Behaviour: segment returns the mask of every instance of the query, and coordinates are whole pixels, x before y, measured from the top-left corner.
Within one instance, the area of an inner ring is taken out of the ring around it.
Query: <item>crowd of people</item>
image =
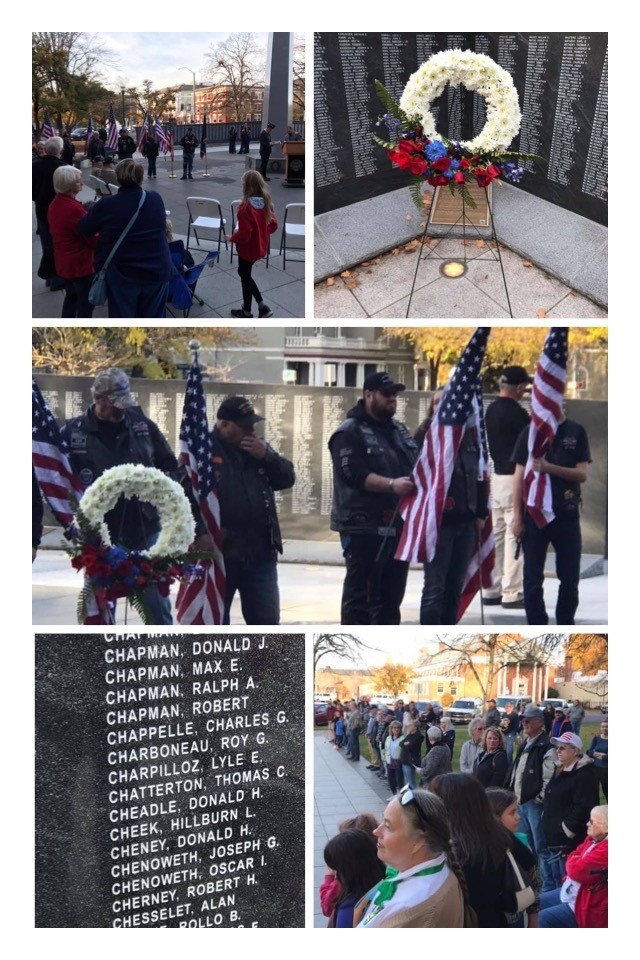
[[[523,610],[528,624],[548,624],[543,588],[545,560],[550,543],[554,547],[559,588],[555,614],[557,624],[573,624],[578,606],[581,546],[580,519],[581,487],[586,481],[591,456],[587,434],[582,426],[564,416],[545,458],[533,462],[533,470],[550,475],[554,519],[539,529],[524,506],[523,478],[528,456],[529,415],[520,403],[532,380],[524,368],[515,366],[502,370],[499,394],[486,411],[486,433],[494,469],[490,482],[480,478],[481,448],[476,430],[465,430],[454,462],[432,559],[424,564],[424,579],[420,607],[420,624],[429,625],[456,624],[459,619],[462,594],[471,559],[479,548],[481,532],[491,513],[496,547],[495,582],[483,598],[483,604]],[[413,435],[396,417],[398,394],[406,389],[387,373],[377,372],[364,380],[363,395],[328,441],[333,463],[333,497],[331,528],[340,534],[346,568],[341,607],[341,624],[399,624],[410,563],[395,558],[404,528],[398,504],[416,490],[412,475],[444,390],[434,392],[426,418]]]
[[[129,132],[122,128],[117,142],[117,164],[106,143],[106,131],[96,131],[88,141],[86,154],[93,176],[118,188],[116,193],[81,203],[78,196],[83,187],[82,171],[74,165],[75,148],[69,137],[54,136],[35,144],[32,168],[32,190],[42,254],[38,275],[52,291],[65,290],[61,318],[91,319],[95,306],[107,302],[109,318],[163,318],[173,295],[173,281],[186,268],[172,259],[165,201],[157,191],[144,189],[144,161],[133,158],[137,147]],[[243,307],[231,311],[231,317],[252,318],[252,303],[255,299],[259,319],[273,316],[252,275],[253,266],[268,254],[271,235],[279,228],[273,202],[265,186],[265,178],[255,170],[247,170],[241,179],[242,197],[237,213],[237,229],[223,240],[236,246]],[[193,180],[193,163],[198,141],[191,127],[181,139],[184,180]],[[146,179],[155,181],[159,143],[152,129],[148,132],[141,153],[147,161]],[[262,167],[266,168],[271,151],[270,124],[266,124],[260,143]],[[100,280],[106,285],[106,299],[96,296]],[[241,136],[243,153],[246,137],[243,129]]]
[[[327,872],[320,891],[322,909],[331,926],[607,927],[608,806],[600,804],[600,789],[608,803],[608,720],[604,720],[587,750],[578,734],[586,711],[577,699],[565,710],[544,711],[530,703],[519,716],[511,703],[503,716],[489,699],[484,712],[469,723],[469,737],[460,750],[459,771],[453,771],[455,730],[427,704],[421,714],[413,702],[396,701],[393,707],[335,701],[329,707],[330,740],[351,761],[359,760],[359,738],[364,733],[373,757],[367,769],[387,782],[391,793],[381,824],[369,813],[339,825],[339,832],[324,849]],[[560,714],[564,718],[561,730],[553,731]]]

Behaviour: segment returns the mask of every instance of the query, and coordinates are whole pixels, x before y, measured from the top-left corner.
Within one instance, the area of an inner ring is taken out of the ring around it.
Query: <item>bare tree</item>
[[[453,656],[447,665],[451,673],[469,672],[475,679],[485,700],[491,695],[497,675],[511,664],[516,663],[523,665],[546,665],[565,639],[562,634],[546,634],[531,638],[525,638],[518,634],[474,634],[460,636],[453,639],[438,636],[441,648],[451,652]],[[419,666],[427,666],[439,653],[430,654],[423,651]]]
[[[356,662],[361,659],[359,651],[375,649],[354,635],[346,633],[338,633],[334,634],[318,634],[314,636],[314,674],[321,659],[330,654]]]
[[[254,33],[231,33],[226,40],[214,45],[205,56],[207,77],[215,84],[213,91],[213,99],[208,105],[208,109],[223,109],[233,115],[236,122],[243,123],[250,112],[255,89],[264,86],[264,50],[259,44]]]
[[[303,34],[296,34],[294,41],[293,72],[293,120],[297,121],[301,121],[305,119],[305,72],[306,68],[305,47],[305,39]]]

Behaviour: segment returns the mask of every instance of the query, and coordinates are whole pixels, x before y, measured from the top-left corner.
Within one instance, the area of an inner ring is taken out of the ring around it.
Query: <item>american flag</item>
[[[143,125],[137,147],[138,152],[142,153],[146,142],[149,125],[149,118],[148,113],[146,113]]]
[[[563,399],[566,383],[566,371],[568,347],[568,328],[550,328],[535,373],[532,394],[532,406],[528,442],[528,459],[525,467],[523,493],[528,512],[538,527],[543,527],[554,519],[550,475],[533,471],[532,460],[542,458],[553,443],[561,416]]]
[[[204,116],[202,130],[202,135],[200,143],[200,159],[203,159],[207,151],[206,144],[206,138],[207,120],[206,113]]]
[[[91,116],[89,116],[87,132],[85,142],[85,155],[88,154],[88,147],[94,132],[94,128],[93,121]]]
[[[215,557],[213,561],[204,564],[204,576],[181,584],[177,602],[177,619],[180,624],[221,624],[223,619],[225,596],[225,574],[220,523],[220,511],[212,453],[212,442],[208,427],[205,398],[200,370],[196,355],[188,378],[180,434],[180,459],[185,465],[208,532],[213,540]]]
[[[156,137],[160,145],[161,153],[166,154],[169,148],[169,142],[167,136],[164,131],[160,120],[156,117],[154,129]]]
[[[167,136],[167,148],[170,155],[172,162],[174,159],[174,135],[172,130],[169,130]]]
[[[114,111],[113,103],[111,103],[109,113],[109,131],[107,143],[107,150],[116,151],[118,143],[118,133],[117,124]]]
[[[84,492],[83,485],[72,469],[69,457],[69,448],[59,429],[55,419],[46,403],[36,382],[32,380],[32,460],[38,482],[55,516],[65,529],[70,527],[74,519],[74,515],[69,503],[70,494],[78,501]]]
[[[467,572],[457,616],[458,622],[480,588],[490,588],[493,584],[493,574],[496,556],[495,551],[495,540],[490,512],[481,530],[478,546],[472,557]],[[489,484],[489,457],[483,408],[482,385],[478,378],[474,405],[476,416],[476,425],[480,450],[479,473],[479,479]]]
[[[44,115],[44,124],[41,132],[42,138],[46,140],[56,135],[53,125],[46,109],[45,108]]]
[[[402,535],[395,555],[396,559],[413,562],[430,562],[434,557],[447,494],[452,476],[454,463],[469,420],[473,417],[481,368],[491,328],[477,328],[466,347],[444,393],[425,437],[421,453],[412,475],[417,490],[405,498],[400,505],[400,514],[404,521]]]

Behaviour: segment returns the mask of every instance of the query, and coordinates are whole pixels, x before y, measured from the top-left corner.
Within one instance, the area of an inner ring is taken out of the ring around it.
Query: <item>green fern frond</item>
[[[418,175],[412,177],[409,184],[409,192],[414,203],[420,212],[422,212],[423,206],[422,186],[424,182],[423,177]]]
[[[89,580],[85,580],[82,588],[79,594],[76,609],[77,622],[80,624],[84,624],[89,614],[89,608],[94,595],[93,588]]]

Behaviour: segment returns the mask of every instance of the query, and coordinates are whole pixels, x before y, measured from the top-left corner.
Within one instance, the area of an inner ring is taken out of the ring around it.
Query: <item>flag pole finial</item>
[[[196,338],[192,338],[188,344],[188,348],[192,354],[194,360],[197,360],[199,351],[201,347],[200,341]]]

